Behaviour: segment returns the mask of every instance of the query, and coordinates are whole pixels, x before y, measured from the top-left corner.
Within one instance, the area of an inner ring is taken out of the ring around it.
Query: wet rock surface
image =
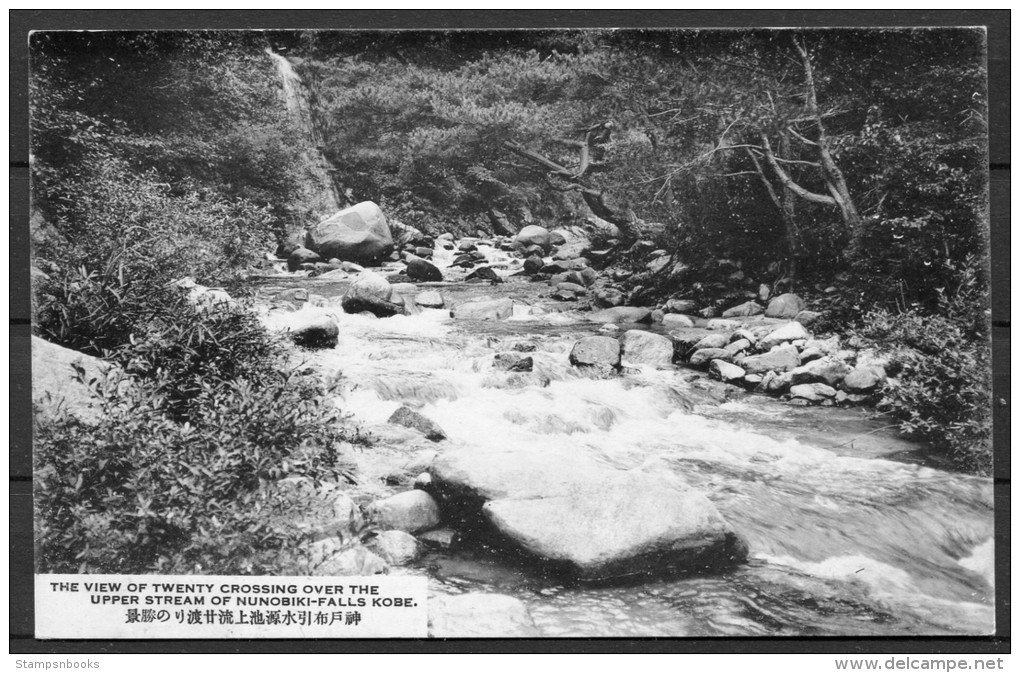
[[[744,560],[748,549],[705,496],[678,477],[641,470],[611,470],[589,459],[547,449],[531,451],[521,449],[501,452],[451,451],[444,453],[432,468],[433,486],[444,509],[454,517],[469,517],[480,513],[502,541],[539,561],[579,579],[597,582],[623,581],[632,578],[724,569]]]
[[[933,474],[870,459],[910,450],[853,409],[830,408],[871,402],[886,379],[886,362],[831,338],[815,338],[803,308],[798,321],[755,315],[721,316],[751,294],[709,307],[679,296],[663,303],[632,307],[643,295],[622,289],[637,278],[622,268],[600,268],[607,255],[555,243],[519,248],[511,236],[447,237],[401,245],[401,254],[373,272],[390,281],[388,302],[402,310],[380,318],[371,313],[339,313],[339,298],[357,278],[356,266],[309,278],[306,295],[280,298],[280,312],[315,306],[334,313],[341,327],[338,347],[309,353],[327,359],[345,391],[339,408],[367,419],[366,430],[376,439],[370,448],[356,450],[358,483],[350,492],[366,513],[355,526],[363,542],[335,550],[333,571],[427,573],[442,594],[507,595],[521,602],[539,635],[777,633],[729,604],[751,594],[780,618],[845,633],[850,625],[864,633],[909,632],[902,618],[873,623],[873,603],[850,606],[842,582],[857,586],[862,576],[895,577],[912,550],[892,549],[905,537],[888,518],[887,498],[902,502]],[[438,506],[424,528],[409,533],[381,511],[409,492],[431,495]],[[672,345],[671,362],[653,365],[618,359],[632,331]],[[974,513],[974,494],[956,491],[944,517],[926,506],[909,516],[938,519],[934,529],[956,529]],[[825,358],[847,366],[842,381],[793,382],[792,371]],[[385,421],[402,406],[442,426],[446,439],[434,444],[421,431]],[[406,274],[411,255],[428,259],[443,272],[443,282],[428,288]],[[387,556],[372,538],[415,537],[420,556]],[[938,548],[923,545],[923,568],[963,567]],[[796,607],[805,614],[793,616],[785,596],[801,590],[821,607]],[[953,589],[966,600],[986,585],[976,576]],[[604,340],[587,366],[580,346],[595,335]],[[344,509],[329,531],[338,534],[355,515]],[[539,255],[531,276],[523,269],[527,254]],[[974,621],[956,609],[952,616],[968,626]],[[716,350],[692,347],[707,336]],[[598,315],[607,302],[624,311]],[[574,294],[562,303],[551,297],[555,291]],[[767,287],[759,306],[776,298]],[[491,319],[467,318],[474,308]],[[416,297],[434,292],[433,301],[417,302]],[[666,459],[642,467],[654,454]],[[790,523],[778,534],[775,521]],[[577,622],[566,616],[577,605]]]

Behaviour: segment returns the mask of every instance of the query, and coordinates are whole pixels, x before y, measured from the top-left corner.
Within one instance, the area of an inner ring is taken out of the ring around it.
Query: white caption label
[[[427,581],[426,577],[377,575],[366,577],[296,577],[105,575],[35,575],[36,638],[134,638],[422,638],[427,636]]]

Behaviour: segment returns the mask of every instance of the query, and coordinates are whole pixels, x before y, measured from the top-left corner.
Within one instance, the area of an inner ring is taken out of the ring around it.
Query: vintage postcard
[[[979,636],[996,632],[991,417],[987,58],[984,28],[757,29],[37,31],[30,37],[32,316],[36,637],[41,639],[300,638],[625,638]]]

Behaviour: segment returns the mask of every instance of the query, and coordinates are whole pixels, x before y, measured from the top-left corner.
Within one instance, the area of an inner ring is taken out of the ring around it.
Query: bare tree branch
[[[811,166],[819,169],[822,165],[817,162],[808,161],[802,160],[795,160],[785,159],[780,157],[776,157],[775,160],[780,163],[786,164],[801,165],[806,165]]]
[[[807,138],[803,136],[791,128],[787,128],[787,131],[796,138],[803,143],[810,146],[817,147],[818,143]]]
[[[818,203],[835,206],[839,204],[832,197],[808,191],[793,181],[777,162],[769,141],[767,136],[762,132],[761,139],[765,157],[770,167],[785,187],[790,190],[798,196],[808,201]]]
[[[765,187],[771,199],[776,207],[780,209],[782,208],[780,199],[771,183],[766,176],[764,171],[760,163],[754,153],[748,148],[747,153],[751,159],[755,167],[756,173]]]

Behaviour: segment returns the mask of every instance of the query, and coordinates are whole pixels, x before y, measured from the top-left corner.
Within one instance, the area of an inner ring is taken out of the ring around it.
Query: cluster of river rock
[[[374,203],[365,202],[341,212],[283,243],[277,251],[290,271],[326,279],[353,279],[340,303],[344,311],[384,317],[419,312],[421,308],[450,310],[454,319],[503,320],[524,312],[549,311],[549,306],[523,305],[510,298],[478,298],[452,307],[439,289],[420,290],[416,284],[464,281],[498,283],[511,276],[524,276],[550,286],[549,298],[564,304],[557,309],[567,314],[582,311],[575,319],[604,324],[605,333],[624,332],[618,337],[590,337],[580,340],[570,357],[573,365],[620,372],[626,362],[666,367],[684,365],[707,370],[714,378],[760,393],[782,396],[793,404],[865,404],[882,385],[895,363],[873,352],[845,348],[837,336],[817,340],[806,328],[820,316],[792,292],[770,297],[770,289],[763,284],[758,292],[764,306],[753,300],[725,309],[718,318],[712,308],[699,309],[696,302],[678,295],[655,307],[624,306],[628,295],[615,281],[621,274],[621,269],[594,270],[588,257],[603,256],[605,251],[591,250],[590,241],[576,229],[549,230],[536,225],[525,226],[516,236],[455,239],[451,233],[433,238],[407,226],[394,238],[384,215]],[[336,327],[321,316],[318,322],[286,326],[301,345],[331,347],[336,343]],[[503,354],[496,366],[524,372],[531,369],[527,355]],[[636,243],[648,247],[652,266],[667,256],[646,241]],[[504,251],[504,262],[492,263],[486,251]],[[449,258],[445,272],[431,260],[444,253]],[[382,265],[377,272],[368,271],[357,262]],[[327,304],[326,299],[313,297],[313,303]]]
[[[629,306],[612,270],[597,271],[589,264],[590,245],[580,232],[527,226],[514,236],[456,238],[450,233],[433,238],[407,227],[393,238],[374,204],[360,204],[281,246],[269,264],[290,275],[314,277],[317,283],[346,283],[344,294],[330,297],[299,287],[274,293],[265,322],[305,347],[335,349],[340,332],[335,311],[377,319],[436,311],[457,322],[529,320],[538,315],[555,324],[594,323],[596,334],[579,337],[567,356],[572,367],[592,378],[625,376],[636,367],[697,368],[722,381],[756,392],[784,396],[792,405],[865,403],[886,378],[889,362],[875,354],[841,347],[839,338],[815,339],[803,325],[817,318],[796,295],[788,293],[735,306],[716,317],[680,296],[656,306]],[[496,450],[450,445],[441,427],[419,412],[402,405],[388,420],[442,445],[442,450],[422,460],[411,490],[376,499],[362,509],[345,493],[333,502],[334,515],[345,535],[324,539],[314,546],[318,574],[370,574],[413,562],[427,548],[450,549],[465,537],[501,549],[525,562],[541,564],[548,571],[577,580],[602,583],[726,568],[747,560],[748,547],[706,497],[673,472],[654,469],[613,470],[587,456],[549,446]],[[492,369],[523,378],[521,385],[542,385],[533,358],[534,344],[518,342],[493,356]],[[540,302],[500,289],[501,296],[454,296],[448,290],[463,284],[495,285],[544,282]],[[365,546],[348,543],[368,521],[375,532]],[[345,212],[356,230],[340,226]]]
[[[786,397],[789,403],[830,405],[866,402],[885,380],[890,363],[874,353],[843,348],[838,337],[815,339],[804,326],[816,318],[793,293],[771,297],[764,307],[753,300],[727,310],[718,319],[681,296],[657,306],[630,306],[613,270],[596,271],[588,261],[593,252],[582,232],[527,226],[514,236],[456,238],[449,233],[433,238],[407,227],[394,236],[376,205],[367,202],[341,212],[282,246],[267,262],[271,277],[315,277],[308,287],[276,288],[262,310],[267,328],[286,333],[298,346],[334,350],[340,337],[340,313],[375,320],[430,311],[465,323],[544,319],[550,324],[591,324],[590,335],[579,337],[565,357],[579,375],[596,379],[624,377],[638,368],[707,370],[709,376],[751,391]],[[706,496],[677,473],[648,466],[626,470],[614,469],[588,455],[553,445],[483,449],[451,443],[440,426],[418,411],[401,405],[388,422],[418,434],[442,450],[423,453],[404,492],[377,493],[371,500],[340,490],[329,496],[329,534],[312,545],[310,573],[329,575],[369,575],[413,563],[429,548],[447,551],[469,538],[564,577],[597,584],[726,569],[747,560],[748,546]],[[535,635],[526,611],[508,596],[443,596],[434,609],[433,635],[471,635],[478,615],[501,621],[478,627],[508,635]],[[526,340],[513,343],[493,355],[492,370],[521,378],[520,385],[545,385],[533,359],[535,344]],[[200,311],[233,303],[226,293],[185,280],[178,284]],[[465,284],[501,286],[495,296],[461,295],[450,291]],[[334,297],[315,292],[316,286],[335,282],[345,289]],[[522,283],[545,289],[522,294],[505,291]]]

